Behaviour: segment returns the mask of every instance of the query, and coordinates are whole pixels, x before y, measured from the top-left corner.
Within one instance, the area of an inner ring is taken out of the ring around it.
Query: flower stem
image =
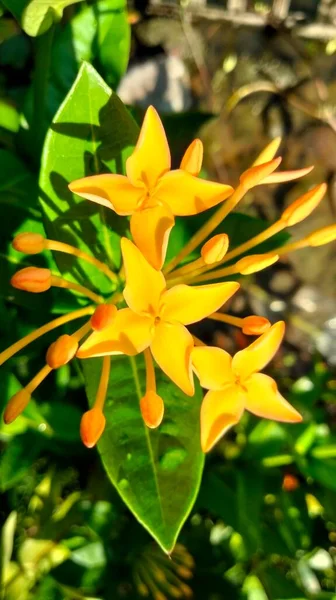
[[[118,278],[114,272],[109,269],[109,267],[94,257],[75,247],[71,245],[61,242],[54,240],[46,240],[46,248],[52,251],[57,251],[71,255],[84,260],[89,263],[95,266],[102,272],[112,281],[117,284]]]
[[[164,270],[164,274],[168,274],[187,256],[207,238],[213,231],[233,209],[243,197],[247,190],[243,185],[238,185],[235,191],[229,199],[225,201],[213,216],[196,232],[183,249],[179,252],[175,258],[170,261]]]
[[[53,275],[52,280],[51,286],[58,287],[68,289],[76,291],[86,296],[96,303],[99,304],[104,302],[104,299],[99,295],[84,286],[81,285],[74,282],[71,282],[61,277]]]
[[[103,410],[104,405],[106,397],[110,374],[111,358],[110,356],[104,356],[103,361],[101,375],[98,389],[94,405],[94,408],[98,409]]]
[[[89,306],[72,312],[57,318],[32,332],[21,339],[2,352],[0,354],[0,365],[1,365],[18,352],[29,344],[50,331],[62,325],[85,316],[93,314],[95,307],[93,306]]]

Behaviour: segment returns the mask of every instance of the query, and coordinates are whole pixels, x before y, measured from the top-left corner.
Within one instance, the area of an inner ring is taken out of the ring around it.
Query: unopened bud
[[[137,587],[137,592],[138,592],[140,596],[144,597],[148,597],[149,595],[149,591],[147,587],[143,582],[139,582],[136,587]]]
[[[111,325],[117,313],[117,309],[115,305],[109,304],[101,304],[97,306],[97,307],[94,313],[91,318],[91,325],[93,330],[100,331],[105,329]]]
[[[205,264],[209,265],[221,261],[224,257],[228,249],[229,239],[225,233],[216,235],[207,241],[203,246],[201,250],[201,255]]]
[[[195,139],[189,146],[186,151],[182,159],[181,163],[180,168],[194,176],[198,176],[202,166],[203,156],[203,145],[200,139]]]
[[[327,244],[335,240],[336,240],[336,224],[332,224],[334,225],[327,226],[323,228],[312,233],[306,237],[306,239],[310,246],[316,247],[322,245]]]
[[[180,585],[180,589],[181,589],[186,599],[187,598],[192,598],[193,594],[193,592],[191,588],[187,585],[185,583],[181,583]]]
[[[269,329],[271,325],[268,319],[260,316],[251,315],[247,317],[243,318],[243,323],[242,330],[244,334],[249,335],[260,335]]]
[[[193,576],[193,572],[189,569],[183,566],[181,566],[177,568],[177,571],[178,575],[179,575],[185,579],[191,579]]]
[[[287,226],[292,226],[300,222],[310,215],[312,211],[316,208],[323,198],[327,189],[327,184],[322,183],[301,196],[289,206],[285,210],[282,215],[281,221],[285,221]]]
[[[23,389],[16,393],[9,401],[6,407],[4,412],[3,419],[5,424],[9,424],[15,420],[23,411],[26,407],[30,401],[31,395],[24,387]]]
[[[261,164],[250,168],[243,173],[240,177],[240,184],[247,190],[252,188],[259,184],[274,171],[280,165],[282,158],[278,157],[266,163]]]
[[[156,592],[155,592],[153,597],[154,599],[155,600],[168,600],[168,599],[164,594],[159,591],[158,591]]]
[[[41,252],[45,249],[45,244],[46,240],[41,234],[30,232],[23,232],[16,235],[12,243],[13,248],[18,251],[27,254],[37,254]]]
[[[171,598],[175,598],[180,599],[178,598],[183,598],[183,592],[179,588],[175,586],[169,585],[168,588],[169,593],[171,597]]]
[[[164,404],[162,398],[152,390],[148,390],[145,395],[140,401],[140,407],[143,419],[146,425],[150,428],[155,428],[159,426],[163,418],[164,410]]]
[[[64,334],[49,346],[46,356],[46,361],[50,368],[56,369],[66,364],[73,359],[76,354],[78,347],[78,341],[74,337],[67,334]]]
[[[84,413],[81,420],[80,429],[80,433],[83,444],[87,447],[90,448],[94,447],[100,438],[105,428],[106,420],[104,415],[102,411],[98,408],[94,408]]]
[[[51,286],[52,277],[49,269],[30,266],[20,270],[12,276],[11,280],[11,284],[14,288],[25,291],[35,293],[40,293],[49,290]]]
[[[282,487],[284,491],[289,492],[295,491],[300,485],[300,483],[298,479],[295,475],[290,474],[286,474],[283,479]]]
[[[245,257],[238,261],[235,267],[238,272],[244,275],[248,275],[262,270],[266,268],[275,263],[278,259],[279,255],[271,253],[266,254],[254,255]]]

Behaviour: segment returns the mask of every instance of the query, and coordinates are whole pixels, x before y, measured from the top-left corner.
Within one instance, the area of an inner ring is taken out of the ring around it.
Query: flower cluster
[[[126,164],[126,175],[105,174],[88,177],[72,182],[69,186],[71,191],[88,200],[102,205],[130,219],[130,238],[121,238],[123,268],[118,275],[97,259],[69,245],[29,232],[20,234],[13,240],[14,249],[31,255],[47,250],[71,254],[94,265],[113,282],[115,291],[108,302],[88,287],[68,281],[46,269],[27,267],[17,272],[10,281],[15,288],[35,293],[44,292],[53,286],[67,288],[88,297],[93,304],[59,317],[28,335],[0,354],[0,364],[43,334],[75,319],[90,317],[84,325],[72,334],[60,336],[47,350],[45,366],[28,384],[9,401],[4,414],[5,423],[10,423],[23,411],[35,389],[51,371],[64,365],[76,356],[81,359],[103,357],[100,382],[94,406],[82,416],[81,436],[85,446],[94,447],[105,428],[104,405],[109,380],[112,354],[124,354],[130,357],[143,352],[146,366],[146,392],[140,403],[140,409],[147,427],[158,427],[164,415],[164,400],[157,394],[154,361],[171,380],[187,395],[193,396],[195,375],[207,391],[201,409],[201,445],[204,452],[209,451],[229,427],[237,423],[245,409],[258,416],[288,422],[299,422],[302,416],[279,394],[275,381],[265,374],[259,373],[272,359],[283,339],[285,328],[283,321],[271,325],[267,319],[253,315],[242,319],[218,311],[239,290],[239,282],[226,280],[237,275],[249,275],[270,266],[286,253],[307,246],[318,246],[336,239],[336,224],[313,232],[302,239],[263,254],[250,254],[251,250],[285,228],[296,224],[308,216],[324,197],[327,185],[322,183],[301,196],[285,209],[279,220],[259,234],[232,250],[226,233],[212,234],[252,187],[295,179],[311,172],[311,167],[293,171],[276,171],[282,159],[274,158],[280,144],[280,139],[273,140],[248,170],[243,173],[236,188],[198,178],[202,163],[203,148],[200,140],[195,140],[186,151],[179,169],[171,170],[170,151],[161,121],[154,108],[150,107],[147,111],[136,147]],[[206,318],[238,326],[247,335],[258,336],[252,344],[232,357],[222,349],[206,346],[186,328]],[[165,261],[169,238],[176,216],[195,215],[218,205],[217,209],[170,262]],[[199,258],[191,261],[190,256],[199,247]]]

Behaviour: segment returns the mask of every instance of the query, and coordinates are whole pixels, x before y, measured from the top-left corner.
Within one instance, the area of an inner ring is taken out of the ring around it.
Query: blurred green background
[[[284,318],[288,324],[286,341],[270,369],[284,395],[304,415],[304,422],[294,427],[245,416],[207,458],[200,493],[171,559],[162,553],[124,505],[105,475],[97,451],[84,449],[79,438],[80,417],[87,406],[82,375],[75,361],[55,372],[37,392],[24,415],[10,426],[0,425],[0,513],[1,535],[0,561],[1,599],[12,600],[110,599],[147,597],[156,600],[193,597],[200,600],[336,600],[336,383],[335,246],[302,250],[246,283],[230,308],[236,316],[259,313],[273,320]],[[187,2],[180,5],[137,2],[127,7],[122,0],[102,0],[91,2],[5,0],[0,3],[0,350],[51,318],[58,296],[34,297],[12,292],[7,281],[17,266],[18,256],[9,249],[14,234],[22,228],[32,229],[41,218],[36,196],[42,141],[53,116],[70,88],[84,59],[90,62],[132,110],[139,123],[147,105],[153,103],[162,114],[176,165],[190,140],[199,135],[206,146],[205,172],[211,177],[233,184],[270,139],[282,134],[283,167],[292,169],[315,163],[315,170],[303,181],[253,190],[242,209],[245,214],[273,221],[286,205],[314,182],[328,181],[328,197],[310,220],[295,229],[294,237],[335,221],[336,119],[336,4],[331,2],[278,3],[231,2],[208,5]],[[0,370],[0,408],[40,368],[50,338],[35,342]],[[234,329],[207,321],[197,332],[207,343],[214,343],[233,352],[246,346],[248,339]]]

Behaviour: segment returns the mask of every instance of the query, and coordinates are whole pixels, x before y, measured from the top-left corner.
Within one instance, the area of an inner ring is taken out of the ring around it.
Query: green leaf
[[[40,200],[45,220],[45,226],[48,237],[69,243],[95,256],[112,267],[120,265],[120,235],[124,235],[128,227],[128,221],[123,217],[118,217],[113,211],[74,196],[68,189],[68,184],[77,178],[102,172],[123,172],[125,160],[131,152],[138,135],[138,128],[127,110],[119,99],[108,87],[92,67],[84,63],[70,91],[56,115],[46,139],[42,161],[40,184],[41,191]],[[111,293],[111,283],[97,268],[78,261],[72,257],[58,253],[55,259],[61,272],[67,272],[67,278],[94,287],[102,293]]]
[[[3,3],[19,22],[26,33],[33,37],[43,34],[56,22],[60,20],[62,16],[64,8],[82,0],[3,0]]]
[[[204,460],[199,441],[199,414],[202,395],[198,386],[194,398],[187,397],[159,371],[157,375],[158,392],[165,401],[165,414],[163,422],[158,429],[150,430],[144,425],[139,408],[139,400],[144,393],[145,377],[145,368],[142,358],[113,357],[111,375],[105,411],[107,425],[98,447],[105,468],[111,480],[127,505],[136,517],[167,553],[172,551],[179,532],[191,509],[196,497],[200,483]],[[89,403],[93,404],[99,380],[101,365],[97,359],[83,361],[83,365]]]
[[[92,8],[97,24],[97,57],[101,65],[108,83],[114,87],[118,85],[119,81],[127,68],[129,57],[131,36],[130,35],[130,27],[127,17],[127,6],[125,0],[103,0],[94,4]]]

